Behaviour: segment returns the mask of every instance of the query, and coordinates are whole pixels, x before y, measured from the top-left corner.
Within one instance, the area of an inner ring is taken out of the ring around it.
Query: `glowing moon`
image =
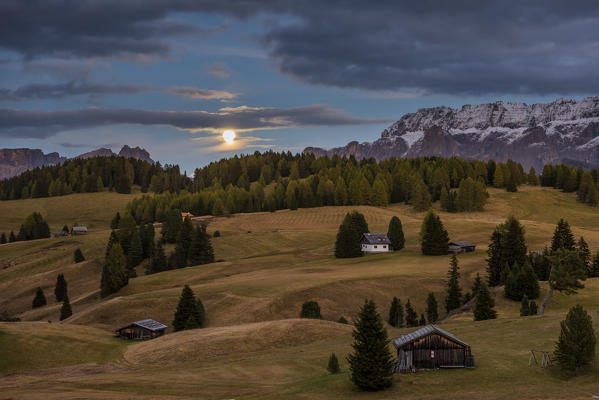
[[[236,137],[236,134],[234,130],[225,130],[222,135],[224,141],[228,144],[233,144]]]

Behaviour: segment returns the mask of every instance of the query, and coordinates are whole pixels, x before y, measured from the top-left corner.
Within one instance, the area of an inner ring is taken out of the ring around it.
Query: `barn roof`
[[[87,227],[85,226],[73,226],[72,229],[73,231],[78,232],[87,232]]]
[[[154,331],[162,330],[167,328],[167,326],[163,324],[152,319],[146,319],[138,321],[137,321],[130,324],[120,329],[124,329],[130,326],[136,325],[137,326],[145,328],[149,330]]]
[[[469,346],[468,344],[462,341],[451,334],[435,325],[431,324],[417,330],[409,334],[400,337],[393,340],[393,345],[397,348],[403,347],[405,345],[435,333],[448,339],[464,346]]]
[[[465,241],[453,241],[449,242],[450,247],[452,245],[453,245],[461,247],[466,247],[475,246],[473,243]]]
[[[391,244],[391,243],[386,234],[382,233],[364,233],[362,237],[363,241],[365,241],[369,244]]]

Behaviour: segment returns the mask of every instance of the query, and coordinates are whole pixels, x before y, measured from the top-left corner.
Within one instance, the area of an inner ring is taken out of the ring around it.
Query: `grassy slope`
[[[116,209],[105,214],[89,236],[65,239],[52,239],[0,246],[0,260],[10,260],[9,267],[0,270],[0,307],[29,320],[57,320],[58,308],[50,296],[57,272],[65,272],[75,313],[67,322],[110,329],[136,319],[151,317],[169,324],[182,286],[188,282],[201,297],[208,311],[208,323],[215,329],[243,329],[249,325],[235,325],[296,317],[303,301],[313,298],[319,302],[325,319],[336,320],[342,315],[351,319],[365,297],[373,297],[385,315],[391,297],[396,294],[404,301],[409,297],[419,313],[423,311],[426,293],[434,290],[442,300],[443,282],[448,264],[448,257],[422,257],[418,251],[417,235],[422,215],[403,205],[393,205],[388,208],[358,207],[365,214],[372,231],[384,231],[391,215],[400,215],[407,237],[407,248],[399,253],[369,256],[352,260],[335,260],[331,255],[337,225],[350,206],[239,215],[229,218],[217,218],[210,223],[209,230],[220,230],[223,236],[213,240],[217,257],[225,262],[134,278],[127,287],[111,298],[101,302],[97,294],[103,251],[110,230],[104,228]],[[344,374],[329,377],[325,370],[327,356],[334,350],[343,359],[350,349],[351,335],[325,336],[313,344],[238,352],[177,365],[178,358],[158,370],[151,364],[137,364],[117,374],[110,370],[95,374],[85,374],[68,384],[75,397],[81,389],[97,395],[108,389],[113,397],[118,393],[219,398],[227,396],[270,398],[345,398],[356,395]],[[521,397],[589,397],[599,370],[598,366],[575,380],[565,380],[556,372],[526,366],[530,348],[551,349],[559,324],[569,306],[579,301],[592,311],[596,324],[599,319],[595,311],[599,308],[599,281],[591,280],[580,294],[572,297],[556,296],[545,317],[518,318],[518,304],[497,297],[500,320],[474,323],[470,315],[463,314],[446,323],[445,327],[472,344],[478,367],[475,371],[442,371],[401,377],[388,396],[396,398],[396,391],[407,398],[450,397],[510,398],[516,389]],[[468,288],[477,272],[484,273],[484,251],[493,227],[512,213],[526,226],[529,249],[540,249],[549,242],[556,220],[563,216],[570,222],[576,235],[584,235],[593,251],[599,249],[599,214],[596,209],[576,203],[572,195],[541,188],[526,188],[515,194],[493,190],[486,213],[440,214],[453,239],[473,240],[478,246],[476,253],[459,256],[464,286]],[[50,395],[47,377],[30,384],[30,390],[16,390],[13,396]],[[50,305],[39,310],[28,311],[36,286],[45,288]],[[81,264],[72,264],[72,249],[81,246],[88,260]],[[50,199],[35,199],[21,214],[29,213]],[[63,219],[70,217],[69,200],[62,203],[66,208],[53,211]],[[89,196],[90,215],[102,215],[93,211],[94,197],[113,194],[103,193]],[[177,350],[179,333],[158,340],[170,340],[173,349]],[[277,341],[276,336],[266,331],[264,341]],[[32,366],[25,363],[11,368],[26,370]],[[376,395],[359,395],[363,397],[381,398]],[[400,333],[392,329],[391,337]]]

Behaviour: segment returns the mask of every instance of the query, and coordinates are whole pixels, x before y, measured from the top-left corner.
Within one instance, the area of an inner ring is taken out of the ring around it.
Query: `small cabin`
[[[135,322],[116,330],[117,336],[123,339],[140,339],[138,340],[152,339],[164,335],[167,328],[167,326],[152,319],[147,319]]]
[[[474,252],[476,247],[473,243],[465,241],[453,241],[449,242],[449,247],[448,249],[449,253],[458,254],[460,254],[468,252]]]
[[[411,333],[395,339],[393,343],[397,350],[398,357],[395,368],[395,372],[414,372],[418,370],[450,368],[474,368],[474,358],[471,353],[471,346],[435,325],[428,325]]]
[[[389,239],[386,234],[380,233],[364,233],[360,241],[361,245],[361,250],[364,252],[370,253],[387,252],[391,251],[391,243]]]
[[[194,217],[195,216],[191,213],[187,212],[183,212],[182,211],[181,216],[183,220],[187,217],[191,218],[190,219]]]
[[[60,231],[56,231],[52,233],[53,237],[61,237],[68,236],[69,234],[69,232],[62,230]]]
[[[73,235],[77,235],[86,234],[87,232],[88,231],[86,226],[73,226],[71,229],[70,234]]]

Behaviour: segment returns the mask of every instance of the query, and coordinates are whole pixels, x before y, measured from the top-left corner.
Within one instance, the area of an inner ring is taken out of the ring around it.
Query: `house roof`
[[[435,325],[431,324],[417,330],[409,334],[400,337],[393,340],[393,345],[397,348],[403,347],[405,345],[435,333],[447,338],[448,339],[464,346],[469,346],[468,344],[462,341],[451,334]]]
[[[389,239],[386,234],[380,233],[364,233],[362,237],[362,241],[364,241],[368,243],[369,244],[391,244],[390,240]]]
[[[452,245],[460,247],[465,247],[476,246],[473,243],[465,241],[453,241],[449,242],[450,247]]]
[[[123,329],[128,327],[134,325],[145,328],[149,330],[154,331],[162,330],[167,328],[167,326],[163,324],[152,319],[145,319],[143,320],[137,321],[130,324],[120,329]]]
[[[81,232],[85,232],[87,231],[87,227],[83,226],[76,226],[72,227],[72,230],[77,232],[77,231]]]

